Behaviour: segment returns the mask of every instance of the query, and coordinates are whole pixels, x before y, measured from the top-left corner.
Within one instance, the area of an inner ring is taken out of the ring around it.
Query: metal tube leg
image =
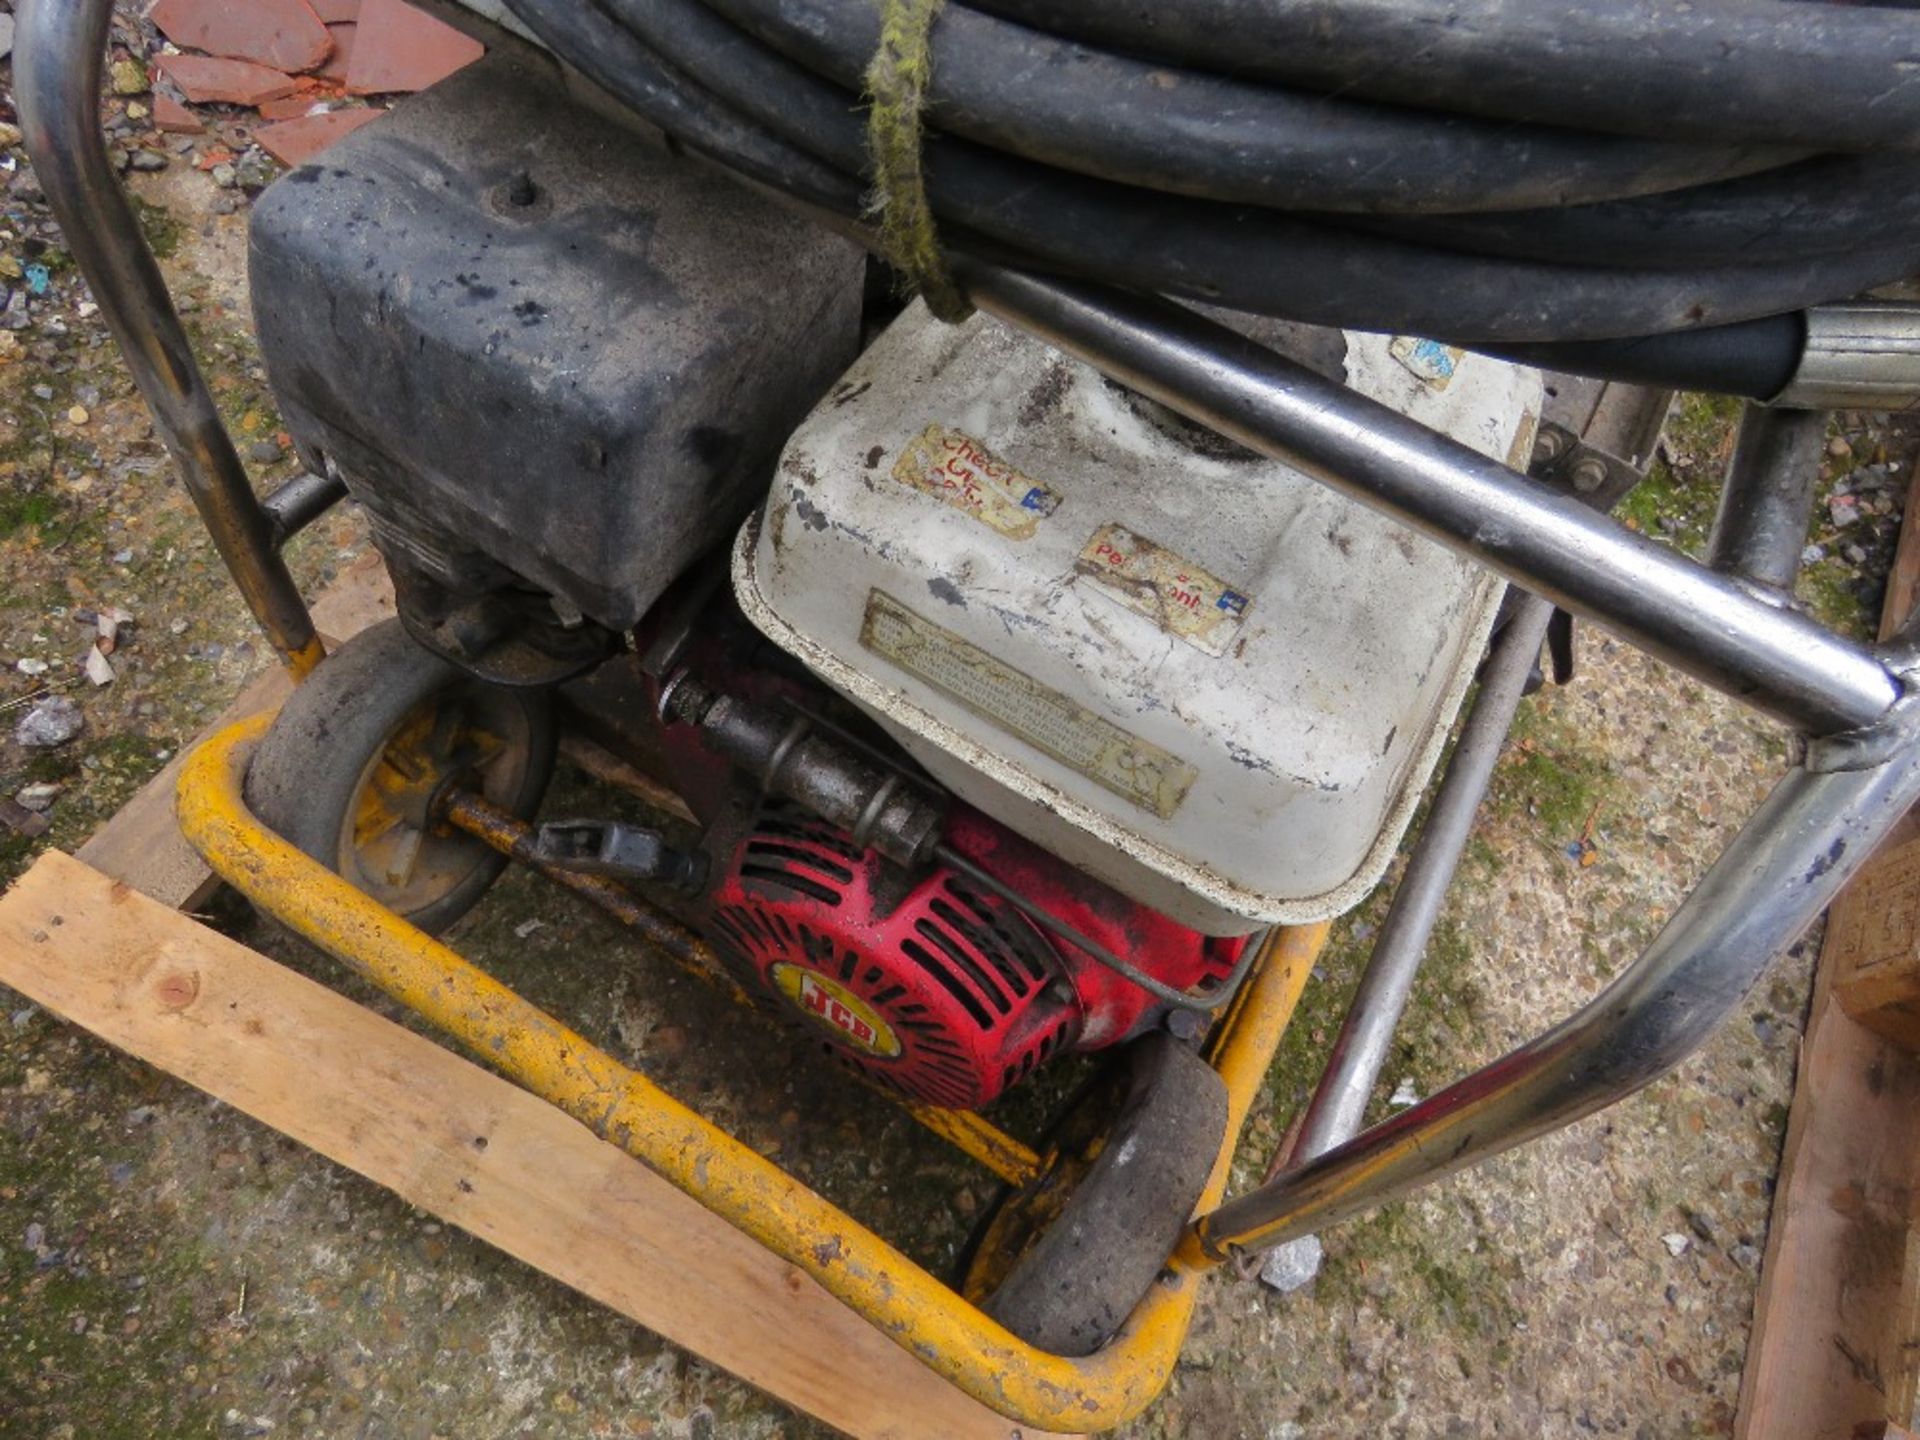
[[[1715,569],[1791,595],[1805,545],[1828,422],[1825,411],[1771,409],[1750,403],[1745,409],[1708,547],[1708,561]]]
[[[106,319],[220,555],[272,645],[296,674],[302,674],[320,659],[321,648],[305,605],[275,547],[270,521],[258,501],[201,375],[158,268],[107,157],[99,119],[100,79],[112,9],[111,0],[23,0],[13,73],[25,141],[35,171],[72,254]]]
[[[1296,1164],[1331,1150],[1357,1133],[1407,1003],[1430,938],[1552,617],[1552,604],[1526,595],[1507,623],[1493,651],[1472,710],[1462,730],[1319,1083],[1308,1104],[1291,1160]],[[1317,1273],[1321,1251],[1316,1235],[1304,1235],[1275,1248],[1260,1275],[1282,1291],[1296,1288]]]
[[[1039,337],[1217,432],[1301,469],[1335,489],[1420,530],[1577,615],[1589,618],[1704,682],[1813,734],[1870,726],[1892,706],[1899,687],[1874,655],[1792,610],[1769,604],[1743,587],[1466,447],[1182,307],[1156,299],[1063,280],[1045,280],[971,260],[958,260],[954,272],[978,307]]]
[[[1770,963],[1823,909],[1920,795],[1915,726],[1920,697],[1907,696],[1884,727],[1854,743],[1816,744],[1808,765],[1783,779],[1640,958],[1586,1007],[1537,1039],[1323,1156],[1312,1159],[1195,1223],[1182,1253],[1216,1257],[1266,1248],[1381,1204],[1613,1103],[1661,1076],[1694,1050],[1735,1009]],[[1866,768],[1827,771],[1822,766],[1869,762]]]

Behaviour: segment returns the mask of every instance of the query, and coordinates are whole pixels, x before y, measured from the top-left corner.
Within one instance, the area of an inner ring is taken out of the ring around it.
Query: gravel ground
[[[809,1436],[819,1427],[283,1139],[0,991],[0,1438],[30,1440],[291,1434],[306,1437]],[[1311,1289],[1283,1299],[1247,1282],[1212,1286],[1169,1396],[1125,1433],[1146,1437],[1706,1436],[1729,1433],[1807,991],[1811,948],[1803,943],[1698,1058],[1622,1107],[1327,1236],[1327,1266]],[[0,793],[59,785],[39,838],[0,827],[0,881],[49,844],[73,849],[265,661],[39,204],[12,143],[0,258],[47,267],[50,285],[0,350]],[[1590,630],[1575,683],[1527,701],[1381,1091],[1423,1094],[1583,1002],[1634,956],[1783,766],[1779,732]],[[802,1173],[931,1265],[950,1265],[992,1192],[939,1145],[625,940],[604,921],[531,877],[509,878],[452,937],[466,951]],[[222,403],[263,483],[291,470],[246,327],[243,205],[181,156],[134,181]],[[1883,567],[1915,454],[1913,429],[1850,415],[1838,427],[1804,598],[1839,625],[1877,612],[1877,586],[1852,578]],[[1377,899],[1342,923],[1251,1126],[1241,1182],[1254,1180],[1314,1077],[1382,907]],[[1633,523],[1689,549],[1699,545],[1728,443],[1729,409],[1696,399],[1683,405],[1660,473],[1627,507]],[[78,702],[87,728],[67,746],[28,752],[12,740],[13,724],[48,689]],[[362,549],[364,530],[348,512],[295,545],[292,564],[311,591]],[[95,612],[113,606],[135,616],[104,689],[79,675]],[[329,966],[226,907],[214,919],[292,965],[341,984]],[[1031,1126],[1045,1093],[1013,1103],[1008,1123]],[[590,804],[569,776],[551,808]]]

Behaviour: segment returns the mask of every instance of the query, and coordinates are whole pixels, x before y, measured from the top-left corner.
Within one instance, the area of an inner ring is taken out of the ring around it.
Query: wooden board
[[[1868,926],[1847,911],[1862,898],[1851,886],[1833,905],[1802,1046],[1736,1418],[1735,1440],[1859,1440],[1870,1435],[1898,1436],[1913,1419],[1920,1365],[1920,1239],[1914,1228],[1920,1185],[1920,1058],[1849,1017],[1834,997],[1835,946]],[[1881,620],[1883,640],[1900,629],[1920,594],[1920,477],[1916,477]],[[1882,845],[1883,856],[1920,838],[1920,812],[1907,816]]]
[[[1043,1438],[994,1414],[924,1369],[797,1269],[760,1248],[611,1145],[519,1088],[65,855],[49,852],[0,901],[0,981],[121,1048],[216,1097],[830,1425],[871,1440]]]
[[[1853,1020],[1912,1052],[1920,1051],[1920,840],[1883,848],[1849,884],[1845,903],[1833,906],[1822,963],[1830,972],[1834,999]]]
[[[174,820],[174,792],[189,743],[78,851],[80,860],[170,906],[189,910],[203,903],[218,885],[210,870],[179,833]],[[332,645],[395,613],[391,583],[377,553],[369,551],[353,563],[311,607],[316,627]],[[276,666],[253,679],[195,741],[246,716],[281,704],[292,687],[284,670]]]
[[[1914,612],[1916,600],[1920,600],[1920,468],[1916,468],[1910,485],[1893,564],[1888,579],[1879,634],[1880,640],[1888,640],[1901,629]]]
[[[1804,1040],[1746,1361],[1735,1434],[1738,1440],[1852,1440],[1862,1422],[1912,1419],[1916,1361],[1920,1361],[1920,1289],[1911,1219],[1920,1168],[1914,1117],[1920,1113],[1920,1064],[1907,1052],[1856,1023],[1832,999],[1830,966],[1822,959]]]

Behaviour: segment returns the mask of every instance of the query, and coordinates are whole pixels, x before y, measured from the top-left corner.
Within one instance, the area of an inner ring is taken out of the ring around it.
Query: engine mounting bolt
[[[1205,1028],[1204,1017],[1192,1009],[1182,1007],[1169,1010],[1164,1021],[1164,1027],[1173,1038],[1183,1044],[1193,1044],[1199,1040]]]
[[[1598,489],[1607,480],[1607,466],[1603,460],[1590,456],[1580,460],[1571,470],[1570,477],[1575,489],[1584,493]]]

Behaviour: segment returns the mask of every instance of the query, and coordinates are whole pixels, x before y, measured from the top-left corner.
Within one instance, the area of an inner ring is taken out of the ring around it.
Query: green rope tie
[[[867,141],[873,174],[867,212],[878,221],[880,246],[886,259],[923,298],[936,318],[956,324],[972,315],[972,308],[954,282],[939,247],[934,217],[927,199],[922,161],[923,115],[931,70],[930,30],[944,0],[879,0],[882,24],[880,41],[865,74],[869,102]]]

